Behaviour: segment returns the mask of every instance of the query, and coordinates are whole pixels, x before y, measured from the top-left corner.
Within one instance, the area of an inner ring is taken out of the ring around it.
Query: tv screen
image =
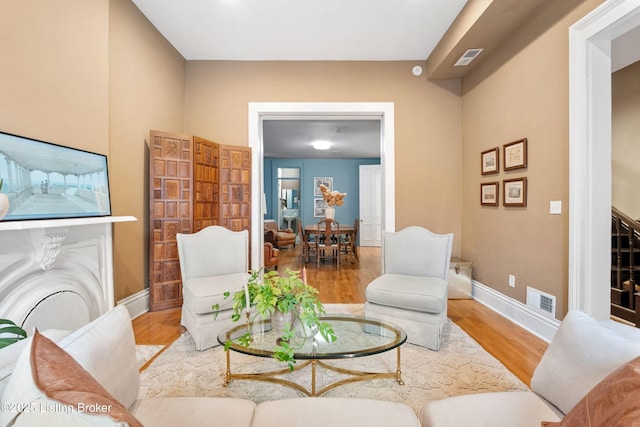
[[[2,221],[111,216],[108,176],[107,156],[67,147],[26,137],[0,132],[0,177],[3,183],[1,192],[7,194],[10,204],[9,211]]]

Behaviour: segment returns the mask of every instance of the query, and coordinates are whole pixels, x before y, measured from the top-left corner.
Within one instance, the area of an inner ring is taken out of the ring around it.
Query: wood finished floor
[[[483,348],[499,360],[520,379],[528,385],[535,368],[548,344],[477,301],[471,300],[448,300],[448,317],[484,347]],[[360,247],[360,262],[341,262],[340,269],[336,269],[335,265],[327,262],[318,269],[313,262],[307,265],[308,282],[318,288],[323,303],[365,303],[365,289],[368,283],[380,274],[380,248]],[[162,311],[145,313],[132,321],[137,344],[145,345],[168,345],[178,338],[183,331],[180,322],[180,309],[171,309]],[[283,274],[287,267],[300,271],[304,265],[300,260],[299,246],[295,248],[281,248],[278,269]]]

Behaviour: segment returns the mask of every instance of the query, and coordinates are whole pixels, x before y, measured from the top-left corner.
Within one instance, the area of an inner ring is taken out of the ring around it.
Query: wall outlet
[[[509,274],[508,279],[508,285],[513,288],[515,288],[515,276],[511,274]]]

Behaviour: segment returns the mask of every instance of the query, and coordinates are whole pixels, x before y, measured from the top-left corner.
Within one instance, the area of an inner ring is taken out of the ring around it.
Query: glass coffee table
[[[401,345],[406,341],[407,335],[402,328],[382,321],[351,315],[325,315],[320,320],[330,323],[336,334],[337,340],[330,343],[324,341],[320,334],[310,338],[296,337],[293,344],[302,344],[302,348],[295,353],[295,372],[311,365],[311,389],[286,379],[276,377],[290,373],[289,368],[259,373],[231,373],[231,351],[258,357],[272,357],[280,333],[271,330],[270,320],[261,320],[246,324],[235,325],[221,332],[216,339],[224,346],[227,341],[232,341],[226,355],[225,387],[231,380],[238,379],[265,381],[280,384],[294,388],[309,396],[318,396],[338,386],[357,381],[384,378],[394,378],[400,385],[404,385],[401,375]],[[324,361],[369,356],[393,350],[397,349],[397,366],[395,372],[367,372],[336,367]],[[351,376],[327,385],[320,390],[316,390],[316,366]],[[249,347],[242,346],[237,340],[246,332],[249,327],[253,339]]]

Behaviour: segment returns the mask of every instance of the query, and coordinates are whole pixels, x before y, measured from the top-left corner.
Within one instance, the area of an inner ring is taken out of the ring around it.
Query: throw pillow
[[[599,383],[559,422],[543,422],[542,427],[550,427],[554,426],[561,427],[623,427],[640,425],[640,356],[615,371]]]
[[[50,426],[119,426],[127,425],[137,427],[142,425],[87,372],[69,355],[54,343],[36,331],[30,344],[21,355],[17,362],[6,391],[3,396],[3,410],[4,423],[15,426],[45,425]]]
[[[533,390],[566,414],[597,384],[619,367],[640,355],[640,343],[629,340],[601,324],[584,312],[573,310],[566,315],[534,373],[530,384]]]

